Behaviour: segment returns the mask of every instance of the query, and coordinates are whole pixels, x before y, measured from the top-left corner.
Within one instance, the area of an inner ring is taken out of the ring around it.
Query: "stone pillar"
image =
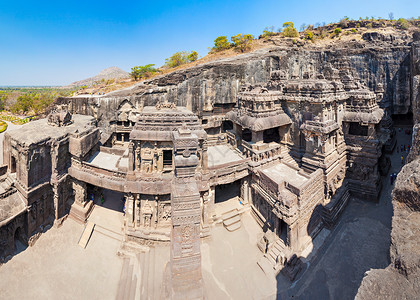
[[[140,149],[139,145],[138,145],[135,151],[135,170],[140,171],[141,165]]]
[[[203,141],[202,156],[202,168],[204,173],[207,173],[208,167],[208,152],[207,141]]]
[[[133,144],[131,141],[129,144],[128,162],[129,160],[128,165],[128,171],[134,171],[134,157],[133,148]]]
[[[242,179],[241,197],[242,198],[244,203],[248,203],[249,201],[249,179],[247,178],[243,178],[245,179]]]
[[[129,227],[134,227],[134,198],[132,194],[130,193],[125,195],[125,203],[126,211],[125,215],[126,219],[126,225]]]
[[[208,192],[204,192],[203,197],[203,212],[202,210],[203,218],[203,223],[204,225],[208,225],[210,222],[209,205],[210,200],[209,197],[209,192],[207,191]]]
[[[258,144],[256,143],[260,144],[263,143],[263,131],[252,131],[252,142]]]
[[[235,133],[238,137],[242,137],[242,127],[239,125],[235,123],[233,123],[233,129]]]
[[[135,226],[139,227],[140,226],[141,218],[140,220],[141,212],[141,201],[140,194],[137,194],[135,202]]]
[[[163,151],[158,151],[157,167],[158,172],[164,171],[163,170]]]
[[[181,129],[173,134],[173,140],[175,151],[175,177],[171,189],[171,220],[172,224],[171,231],[171,281],[170,298],[175,299],[204,299],[203,283],[201,269],[200,230],[201,218],[200,195],[195,178],[196,171],[199,160],[197,156],[198,142],[197,136],[192,134],[189,130]]]
[[[215,186],[210,186],[209,190],[209,194],[208,198],[209,200],[208,207],[210,219],[211,221],[213,218],[214,215],[215,217]]]
[[[368,136],[375,137],[376,135],[375,124],[369,124],[368,127]]]
[[[87,189],[86,184],[86,183],[76,180],[73,180],[72,185],[73,183],[74,198],[76,203],[77,203],[83,206],[86,200]]]

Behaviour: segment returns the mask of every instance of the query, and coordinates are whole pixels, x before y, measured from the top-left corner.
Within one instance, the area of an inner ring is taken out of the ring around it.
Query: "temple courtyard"
[[[249,210],[242,212],[240,229],[230,233],[220,222],[213,228],[211,237],[202,239],[202,268],[205,289],[209,299],[274,299],[277,295],[283,298],[353,299],[365,273],[373,268],[385,268],[389,263],[389,250],[392,210],[389,174],[401,170],[401,153],[396,149],[402,144],[408,145],[411,141],[411,136],[404,134],[404,127],[400,132],[397,128],[397,146],[390,158],[392,165],[388,175],[383,178],[383,187],[379,203],[351,199],[338,225],[327,235],[320,234],[317,239],[322,237],[325,241],[317,252],[312,259],[305,264],[306,271],[300,273],[296,281],[292,283],[280,273],[276,278],[271,274],[265,274],[256,262],[262,255],[257,246],[258,237],[262,232]],[[98,199],[88,222],[96,225],[85,249],[78,245],[85,227],[69,218],[59,227],[46,228],[33,247],[26,248],[19,244],[16,254],[0,267],[0,288],[3,299],[108,299],[123,298],[121,291],[126,283],[122,281],[125,260],[121,253],[123,210],[120,194],[108,190],[104,195],[107,201],[101,206]],[[138,256],[134,271],[128,274],[134,278],[132,289],[142,291],[150,298],[158,298],[161,291],[160,283],[163,278],[165,266],[169,259],[169,247],[157,247],[151,249],[148,253]],[[241,205],[237,199],[232,198],[219,204],[216,208],[219,216],[233,207],[240,209]],[[408,152],[403,152],[404,159]]]

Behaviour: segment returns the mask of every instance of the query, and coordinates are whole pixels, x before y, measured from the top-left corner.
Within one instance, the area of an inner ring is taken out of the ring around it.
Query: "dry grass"
[[[337,36],[334,33],[334,28],[339,27],[339,23],[333,24],[329,24],[323,28],[326,33],[326,37],[321,38],[319,29],[310,30],[314,33],[314,41],[304,39],[305,33],[300,31],[300,37],[296,38],[285,38],[279,32],[270,37],[257,39],[253,40],[251,47],[250,52],[260,49],[275,46],[292,46],[294,43],[303,48],[321,48],[348,42],[353,40],[361,42],[363,33],[368,32],[379,32],[385,34],[393,33],[397,30],[394,26],[396,22],[387,21],[383,28],[370,28],[362,27],[358,28],[356,33],[351,31],[353,28],[342,29],[341,35]],[[196,61],[179,66],[175,68],[165,69],[149,78],[150,79],[162,75],[170,73],[225,58],[234,57],[243,53],[234,48],[219,52],[209,53]],[[107,93],[128,87],[140,82],[132,79],[120,79],[109,85],[103,84],[77,91],[76,94],[97,94]],[[418,27],[412,26],[406,32],[411,33],[416,30],[419,30]]]

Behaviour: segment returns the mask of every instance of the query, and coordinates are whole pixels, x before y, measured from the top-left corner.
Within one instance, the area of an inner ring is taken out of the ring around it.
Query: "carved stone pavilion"
[[[4,166],[1,170],[0,187],[0,258],[13,253],[15,238],[31,245],[47,225],[61,223],[68,216],[82,223],[86,222],[94,206],[90,195],[99,193],[103,189],[119,192],[125,200],[124,243],[133,243],[146,247],[161,244],[170,246],[170,260],[166,268],[164,290],[166,297],[177,299],[205,298],[205,289],[202,278],[200,240],[212,235],[212,228],[222,219],[215,213],[225,189],[231,189],[243,209],[248,209],[264,231],[258,243],[262,255],[257,264],[262,268],[271,268],[293,279],[301,268],[300,256],[323,228],[333,228],[351,196],[376,201],[381,190],[380,175],[386,173],[389,163],[383,153],[394,147],[395,141],[387,112],[378,106],[382,95],[381,90],[371,91],[352,76],[352,71],[344,66],[339,70],[327,65],[322,73],[306,74],[301,78],[288,77],[285,72],[278,70],[271,71],[271,78],[266,85],[243,86],[238,94],[236,105],[222,114],[212,115],[212,105],[206,102],[202,115],[170,102],[157,101],[156,106],[136,105],[127,98],[122,100],[114,119],[110,121],[106,130],[97,126],[97,116],[71,114],[66,106],[57,107],[47,118],[31,122],[4,136]],[[240,227],[240,210],[232,210],[222,220],[227,230],[234,231]]]

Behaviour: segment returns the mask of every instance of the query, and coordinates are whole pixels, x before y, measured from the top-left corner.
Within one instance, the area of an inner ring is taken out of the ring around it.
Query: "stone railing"
[[[282,146],[280,144],[276,143],[265,144],[265,147],[258,149],[252,144],[248,142],[244,141],[242,141],[243,153],[246,158],[250,158],[252,162],[257,162],[265,160],[269,160],[275,158],[276,158],[281,155],[281,150]]]
[[[86,162],[80,162],[82,163],[78,166],[82,169],[96,175],[101,175],[109,177],[111,177],[115,180],[125,180],[126,176],[126,173],[118,171],[119,170],[110,170],[97,166],[90,164]]]
[[[133,126],[128,126],[116,125],[115,127],[115,131],[118,132],[122,132],[129,133],[133,130]]]
[[[231,145],[233,148],[237,148],[238,146],[238,140],[235,134],[232,130],[227,130],[226,133],[227,144]]]
[[[0,199],[4,199],[8,197],[18,191],[14,188],[11,189],[7,191],[2,194],[0,194]]]
[[[248,166],[249,159],[243,159],[236,161],[227,163],[214,166],[208,168],[210,177],[210,181],[211,185],[218,184],[224,184],[233,182],[237,180],[245,177],[249,175]]]

